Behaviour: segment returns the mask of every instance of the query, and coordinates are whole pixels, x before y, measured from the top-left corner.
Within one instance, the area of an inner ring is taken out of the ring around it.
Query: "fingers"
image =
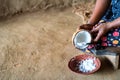
[[[79,31],[80,29],[84,29],[84,26],[82,25],[80,26],[75,30]]]
[[[82,28],[79,27],[75,30],[78,31]]]
[[[82,29],[89,30],[89,31],[92,30],[93,26],[94,25],[88,24],[84,24],[80,26],[79,25],[78,30]]]
[[[99,26],[96,27],[95,25],[91,31],[92,33],[100,31],[99,30]]]
[[[97,33],[96,38],[95,36],[94,42],[97,42],[103,34],[103,30],[102,30],[100,25],[98,25],[94,26],[94,28],[90,31],[94,34]]]
[[[82,29],[82,25],[80,26],[75,30],[80,31],[78,30]]]
[[[84,25],[79,26],[79,29],[86,29],[88,26],[86,24],[82,24]]]
[[[104,31],[100,30],[97,35],[95,39],[94,38],[94,42],[96,42],[100,39],[103,34],[103,32]]]

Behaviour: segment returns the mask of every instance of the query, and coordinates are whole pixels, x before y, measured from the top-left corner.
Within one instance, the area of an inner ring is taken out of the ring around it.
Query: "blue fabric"
[[[118,18],[119,16],[120,18],[120,0],[111,0],[111,5],[107,12],[106,13],[103,17],[102,19],[106,21],[112,21]]]

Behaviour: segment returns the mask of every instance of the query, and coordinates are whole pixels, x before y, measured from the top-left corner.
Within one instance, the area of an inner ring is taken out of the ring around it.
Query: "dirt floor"
[[[76,50],[72,44],[71,37],[72,39],[72,35],[78,26],[83,23],[82,18],[81,18],[74,14],[73,14],[71,9],[68,9],[64,11],[55,11],[53,10],[45,12],[43,11],[30,13],[26,13],[19,16],[15,16],[9,19],[4,21],[4,20],[0,22],[0,80],[119,80],[120,73],[119,69],[118,71],[113,71],[109,64],[104,65],[100,70],[93,74],[86,76],[88,75],[83,75],[77,74],[71,71],[68,67],[68,61],[73,57],[81,53],[80,51]],[[106,68],[105,66],[110,66]]]

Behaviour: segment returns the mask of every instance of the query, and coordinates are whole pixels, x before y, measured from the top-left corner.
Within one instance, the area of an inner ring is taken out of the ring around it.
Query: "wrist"
[[[95,24],[89,21],[86,23],[92,26],[96,25]]]
[[[109,22],[108,21],[108,26],[112,29],[119,28],[120,26],[120,18],[119,18],[113,21]]]
[[[106,26],[107,25],[109,30],[115,28],[113,27],[111,22],[106,22]]]

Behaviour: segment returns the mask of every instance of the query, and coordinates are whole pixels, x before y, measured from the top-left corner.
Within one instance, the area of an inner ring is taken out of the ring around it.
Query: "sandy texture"
[[[73,0],[73,4],[72,5],[73,9],[73,13],[74,13],[79,16],[83,19],[83,23],[87,23],[89,19],[90,18],[92,13],[94,9],[95,3],[96,0]]]
[[[92,75],[87,76],[74,73],[68,67],[68,63],[71,58],[81,53],[79,52],[81,51],[76,50],[72,44],[71,40],[72,36],[72,35],[75,31],[78,25],[82,24],[82,22],[81,18],[74,14],[73,14],[71,9],[68,9],[64,11],[63,12],[51,10],[46,12],[42,11],[33,13],[23,14],[19,16],[15,16],[11,18],[8,20],[0,22],[0,80],[91,80],[119,80],[119,71],[113,71],[112,66],[108,63],[104,61],[103,60],[104,64],[99,71]]]
[[[71,9],[70,11],[64,12],[58,12],[58,10],[56,15],[56,11],[44,12],[39,12],[27,14],[24,14],[20,16],[16,16],[6,21],[2,21],[0,24],[0,80],[66,80],[70,80],[72,76],[70,76],[70,71],[67,66],[69,60],[77,53],[71,43],[71,39],[73,32],[80,23],[79,24],[80,19],[79,17],[71,13]]]
[[[29,12],[38,10],[42,9],[46,10],[50,8],[52,8],[62,10],[66,8],[67,7],[71,7],[72,5],[85,4],[89,2],[90,4],[91,2],[94,3],[92,2],[96,0],[0,0],[0,16],[4,16],[18,14],[28,11],[29,11]]]
[[[8,15],[12,14],[16,14],[21,13],[27,11],[31,11],[40,9],[44,9],[45,10],[49,8],[54,7],[60,9],[58,8],[62,9],[66,7],[68,7],[72,5],[72,0],[0,0],[0,16]]]

